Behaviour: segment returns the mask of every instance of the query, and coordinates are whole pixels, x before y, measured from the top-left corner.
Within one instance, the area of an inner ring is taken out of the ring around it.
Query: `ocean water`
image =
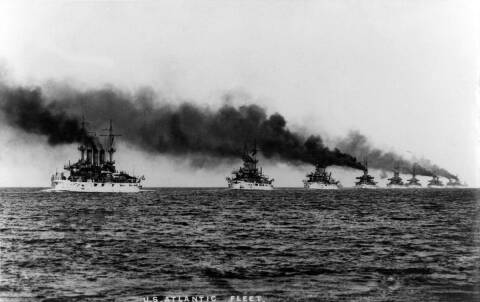
[[[312,191],[281,189],[270,192],[231,191],[224,189],[207,189],[164,188],[133,194],[49,193],[36,189],[11,189],[0,189],[0,301],[143,301],[145,296],[188,295],[217,295],[217,302],[232,296],[259,295],[265,301],[480,301],[480,245],[479,226],[480,212],[479,189],[367,190]]]

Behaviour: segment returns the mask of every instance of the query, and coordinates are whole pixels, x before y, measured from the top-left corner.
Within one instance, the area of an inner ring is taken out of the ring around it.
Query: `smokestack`
[[[99,153],[96,147],[94,147],[93,152],[93,164],[94,166],[98,166],[99,160]]]
[[[102,166],[105,162],[105,150],[102,148],[99,153],[100,163]]]
[[[91,164],[93,164],[92,155],[93,151],[91,147],[87,147],[87,164],[93,165]]]
[[[83,144],[79,146],[78,149],[80,151],[81,155],[81,160],[83,163],[85,156],[85,147]]]

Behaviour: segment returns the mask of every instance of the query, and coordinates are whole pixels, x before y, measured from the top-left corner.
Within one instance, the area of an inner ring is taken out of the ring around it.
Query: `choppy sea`
[[[144,301],[146,296],[180,296],[216,295],[217,302],[235,296],[261,296],[265,302],[282,301],[480,301],[480,190],[465,189],[371,190],[308,191],[297,189],[280,189],[270,192],[229,191],[225,189],[207,188],[203,189],[161,188],[134,194],[58,193],[44,192],[37,188],[0,188],[0,301]]]

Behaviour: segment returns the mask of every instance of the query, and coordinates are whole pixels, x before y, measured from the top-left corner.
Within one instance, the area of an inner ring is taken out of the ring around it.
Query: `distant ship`
[[[442,183],[437,175],[433,175],[431,180],[429,181],[428,186],[430,188],[443,188],[444,186],[444,184]]]
[[[420,182],[416,177],[415,165],[414,163],[412,170],[412,177],[406,181],[408,181],[408,184],[407,182],[406,187],[422,187],[421,183]]]
[[[256,190],[273,190],[273,184],[272,184],[274,180],[263,174],[262,169],[257,168],[258,161],[256,158],[257,149],[255,144],[254,147],[249,153],[245,147],[243,158],[243,166],[238,169],[232,172],[233,177],[227,177],[226,179],[228,183],[228,188],[233,189]]]
[[[447,182],[446,187],[453,188],[462,188],[466,187],[466,185],[461,183],[458,178],[451,179]]]
[[[304,188],[309,189],[339,189],[340,185],[339,181],[334,180],[331,176],[331,172],[327,174],[325,167],[319,164],[315,164],[315,171],[310,173],[306,175],[307,179],[303,180]]]
[[[388,188],[406,188],[406,187],[401,177],[400,178],[399,167],[397,163],[394,168],[394,175],[393,177],[388,179],[390,181],[387,185]]]
[[[359,180],[359,181],[355,183],[355,188],[374,189],[378,188],[377,184],[378,183],[374,181],[374,177],[370,176],[368,173],[368,164],[366,160],[364,164],[365,167],[363,171],[363,175],[355,178]]]
[[[76,163],[65,165],[64,168],[67,172],[55,173],[51,178],[51,183],[52,191],[91,192],[139,192],[142,187],[141,182],[145,178],[132,176],[122,171],[120,172],[116,170],[113,155],[116,151],[114,147],[114,138],[119,135],[113,134],[112,120],[108,130],[107,141],[107,148],[106,150],[96,137],[83,137],[80,145],[78,148],[81,157]],[[82,119],[82,131],[86,134],[85,123]],[[105,150],[108,154],[108,160],[105,159]]]

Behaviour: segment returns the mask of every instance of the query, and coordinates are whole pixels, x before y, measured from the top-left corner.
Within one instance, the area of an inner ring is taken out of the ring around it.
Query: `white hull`
[[[446,188],[444,186],[432,185],[428,185],[428,188],[434,188],[439,189]]]
[[[85,182],[72,182],[68,180],[52,180],[52,187],[51,191],[57,191],[80,192],[99,192],[110,193],[114,192],[119,193],[132,193],[139,192],[142,187],[140,183],[113,183],[105,182],[107,183]]]
[[[362,184],[360,185],[355,185],[354,189],[355,188],[362,189],[376,189],[380,188],[376,185],[372,185]]]
[[[339,188],[339,186],[335,184],[328,184],[317,182],[304,182],[304,188],[309,189],[328,190],[338,190]]]
[[[394,189],[402,189],[407,188],[407,186],[403,185],[387,185],[387,188]]]
[[[228,186],[230,189],[243,190],[273,190],[273,185],[271,184],[266,184],[251,182],[240,181],[236,181],[236,182],[229,183]]]
[[[422,188],[422,186],[420,185],[406,185],[406,188]]]

